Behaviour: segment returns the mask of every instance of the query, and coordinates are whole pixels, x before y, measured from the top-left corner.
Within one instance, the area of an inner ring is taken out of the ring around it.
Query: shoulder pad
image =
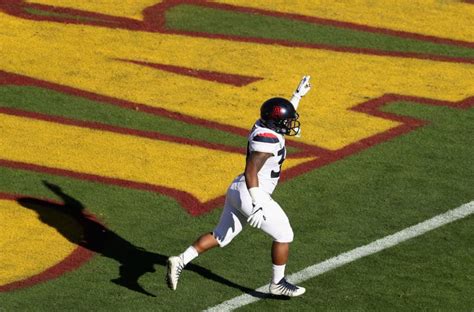
[[[275,135],[271,133],[265,132],[261,133],[259,133],[254,136],[252,140],[257,142],[272,143],[278,143],[279,141],[278,137]]]

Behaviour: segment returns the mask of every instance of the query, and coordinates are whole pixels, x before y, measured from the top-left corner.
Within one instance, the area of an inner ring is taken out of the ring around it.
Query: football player
[[[271,253],[273,265],[273,272],[269,290],[270,294],[291,297],[300,296],[305,292],[305,288],[291,284],[285,278],[285,268],[289,254],[289,245],[293,240],[293,231],[287,216],[278,203],[270,197],[279,180],[282,164],[286,157],[285,136],[298,136],[301,131],[300,124],[296,110],[302,97],[310,90],[310,76],[304,76],[290,100],[277,97],[269,99],[263,103],[261,107],[260,118],[253,127],[248,136],[248,143],[246,164],[244,173],[236,177],[229,187],[226,196],[225,205],[218,224],[213,231],[202,235],[180,255],[169,257],[167,264],[167,283],[171,289],[176,290],[180,275],[185,266],[199,255],[216,246],[224,247],[228,244],[241,232],[244,225],[248,222],[252,227],[259,228],[273,238]]]

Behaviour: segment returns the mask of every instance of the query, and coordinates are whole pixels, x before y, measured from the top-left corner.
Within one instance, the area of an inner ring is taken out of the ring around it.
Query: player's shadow
[[[148,251],[131,243],[90,216],[85,213],[85,207],[80,201],[65,193],[59,186],[43,181],[44,185],[63,200],[63,205],[31,197],[24,197],[17,199],[19,204],[38,213],[40,220],[55,229],[71,242],[103,256],[113,259],[119,263],[119,277],[110,280],[114,283],[149,296],[156,296],[142,288],[138,281],[141,276],[148,272],[154,272],[154,264],[165,266],[168,256]],[[257,297],[263,298],[267,295],[237,284],[222,277],[203,267],[191,263],[186,266],[186,270],[192,271],[206,278]],[[73,219],[82,226],[82,234],[78,234],[77,229],[71,229],[71,223],[65,222],[64,215]],[[164,276],[157,277],[157,282],[164,282]]]

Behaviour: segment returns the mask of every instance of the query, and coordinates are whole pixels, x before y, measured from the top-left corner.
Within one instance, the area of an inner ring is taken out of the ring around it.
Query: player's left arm
[[[311,78],[308,74],[307,76],[303,76],[303,77],[294,93],[293,94],[290,100],[295,109],[297,111],[301,98],[307,94],[311,88],[310,79]]]

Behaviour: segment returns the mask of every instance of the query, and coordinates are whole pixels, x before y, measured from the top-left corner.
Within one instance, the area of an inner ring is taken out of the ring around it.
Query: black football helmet
[[[297,135],[300,131],[300,123],[298,120],[299,116],[293,106],[288,100],[279,97],[275,97],[267,100],[262,104],[261,109],[261,113],[260,115],[262,124],[266,127],[280,134],[286,135],[293,136]]]

